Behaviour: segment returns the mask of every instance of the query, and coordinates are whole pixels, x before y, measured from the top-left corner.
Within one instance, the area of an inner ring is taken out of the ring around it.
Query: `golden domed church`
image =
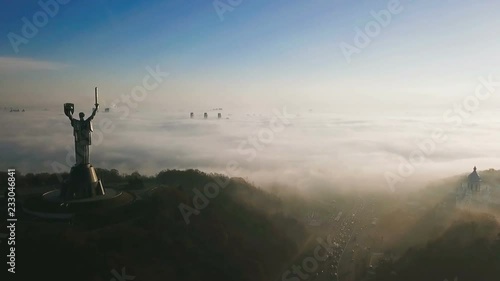
[[[476,168],[474,165],[473,172],[469,175],[468,176],[468,180],[467,185],[468,189],[474,192],[479,192],[481,188],[481,179],[476,170]]]

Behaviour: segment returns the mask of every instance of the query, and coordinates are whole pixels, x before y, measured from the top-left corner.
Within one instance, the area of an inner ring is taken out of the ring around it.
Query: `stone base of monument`
[[[47,192],[41,195],[31,197],[25,199],[22,205],[25,213],[39,218],[53,220],[72,220],[77,217],[82,220],[95,222],[105,220],[117,215],[122,216],[136,200],[135,195],[124,191],[118,191],[110,188],[104,189],[102,182],[98,177],[94,168],[89,164],[72,166],[68,179],[62,184],[61,189]]]
[[[66,201],[70,200],[91,198],[99,196],[105,195],[105,191],[101,181],[98,177],[95,170],[93,166],[89,164],[80,164],[72,167],[69,176],[68,180],[64,182],[60,193],[61,199]]]
[[[50,191],[38,196],[35,196],[25,199],[23,203],[23,211],[31,215],[41,218],[46,219],[65,220],[74,218],[75,216],[88,215],[94,216],[99,215],[107,216],[109,214],[117,210],[126,208],[130,205],[135,202],[136,198],[133,194],[126,192],[118,191],[111,189],[107,189],[105,195],[97,196],[90,198],[67,200],[63,200],[60,195],[61,191],[57,190]]]

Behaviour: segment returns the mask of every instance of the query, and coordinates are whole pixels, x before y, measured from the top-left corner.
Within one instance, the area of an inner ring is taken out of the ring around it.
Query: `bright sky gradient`
[[[390,1],[314,0],[306,1],[272,0],[244,0],[221,18],[211,1],[201,0],[146,1],[116,0],[71,1],[59,6],[58,10],[28,43],[19,45],[19,52],[15,52],[7,35],[11,32],[22,35],[23,16],[33,23],[33,15],[43,10],[36,1],[5,1],[0,12],[0,105],[60,107],[63,102],[92,105],[93,86],[99,86],[104,105],[120,95],[129,94],[134,86],[139,85],[146,74],[145,66],[158,66],[171,75],[141,103],[146,108],[171,109],[227,107],[272,107],[293,104],[321,110],[337,110],[357,112],[361,109],[377,111],[389,108],[430,107],[446,107],[474,91],[479,76],[495,75],[499,78],[500,52],[500,22],[498,1],[415,1],[401,0],[402,12],[392,16],[391,23],[348,63],[339,47],[340,42],[353,43],[357,28],[363,29],[373,18],[370,12],[386,9]]]

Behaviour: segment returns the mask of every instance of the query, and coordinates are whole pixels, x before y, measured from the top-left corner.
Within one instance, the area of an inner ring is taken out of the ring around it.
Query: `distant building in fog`
[[[467,185],[468,189],[474,192],[479,192],[481,188],[481,179],[476,170],[476,168],[474,165],[473,172],[468,176],[467,181]]]

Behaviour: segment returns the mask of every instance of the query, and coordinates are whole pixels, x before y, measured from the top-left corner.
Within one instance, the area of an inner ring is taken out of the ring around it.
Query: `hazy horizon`
[[[377,116],[355,116],[322,113],[286,106],[274,109],[289,116],[281,128],[270,130],[270,123],[276,111],[261,112],[197,111],[194,119],[189,119],[189,111],[176,113],[137,111],[126,116],[111,109],[110,113],[99,112],[94,120],[93,144],[91,148],[91,163],[96,167],[119,170],[124,173],[138,172],[150,176],[167,169],[199,169],[206,172],[215,172],[246,178],[250,181],[266,186],[277,184],[304,189],[319,187],[344,188],[354,187],[387,191],[391,189],[385,177],[388,172],[398,176],[403,180],[394,185],[397,190],[418,186],[423,187],[430,181],[470,172],[475,165],[480,171],[497,167],[494,155],[500,152],[489,131],[500,129],[500,122],[491,123],[490,119],[500,117],[498,113],[489,111],[478,112],[464,121],[464,125],[456,127],[438,115],[414,116],[407,114],[394,115],[381,113]],[[15,167],[22,172],[67,172],[74,163],[72,127],[61,111],[31,111],[12,113],[7,111],[0,111],[2,127],[7,128],[0,142],[0,148],[3,156],[0,165],[3,169]],[[430,149],[418,144],[429,141],[437,128],[443,129],[447,141],[439,143],[422,158],[414,158],[414,171],[409,174],[398,172],[403,158],[409,163],[412,152]],[[235,163],[240,168],[236,173],[227,168],[228,163]],[[209,112],[209,120],[203,120],[203,112]],[[223,119],[217,120],[217,112],[222,112]],[[256,141],[256,145],[252,144],[251,137]]]

